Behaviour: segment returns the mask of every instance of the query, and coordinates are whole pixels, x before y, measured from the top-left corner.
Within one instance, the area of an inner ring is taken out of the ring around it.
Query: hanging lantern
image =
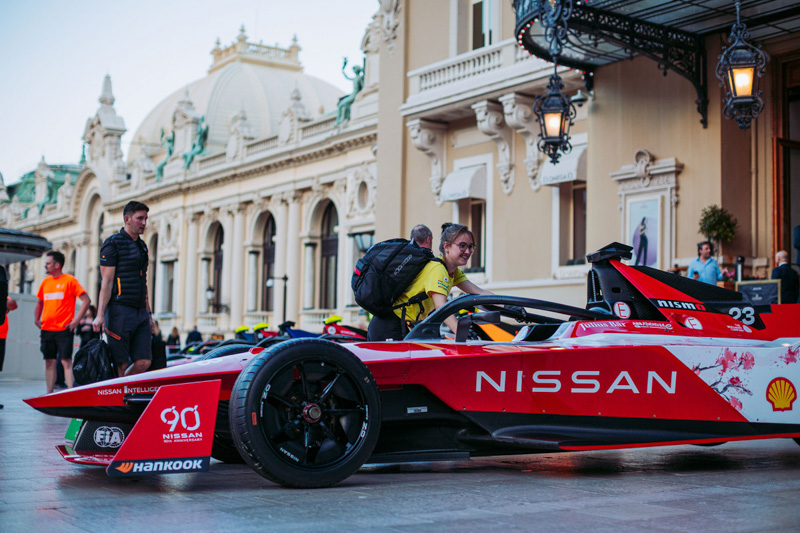
[[[569,130],[576,115],[575,107],[568,97],[561,92],[563,84],[561,79],[555,71],[550,77],[547,87],[549,92],[537,99],[533,106],[533,110],[540,127],[540,132],[538,144],[538,149],[550,158],[553,163],[557,163],[562,153],[568,153],[571,149]]]
[[[762,110],[764,103],[761,97],[762,92],[758,88],[758,79],[763,77],[768,57],[765,52],[747,42],[749,35],[744,24],[740,23],[740,3],[736,2],[737,21],[732,28],[731,33],[728,39],[729,46],[723,48],[716,70],[716,75],[720,80],[720,84],[726,87],[726,95],[724,101],[723,115],[729,119],[735,118],[739,127],[743,129],[748,129],[752,120],[756,118]]]

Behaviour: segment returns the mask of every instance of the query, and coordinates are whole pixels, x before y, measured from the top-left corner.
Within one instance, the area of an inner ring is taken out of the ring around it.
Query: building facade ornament
[[[525,162],[527,174],[530,185],[535,192],[541,188],[539,177],[539,171],[541,159],[541,153],[537,147],[539,128],[532,110],[535,98],[530,97],[515,93],[502,95],[499,99],[502,105],[506,123],[517,131],[524,138],[526,150],[524,162]]]
[[[395,42],[401,22],[400,13],[402,8],[400,0],[379,0],[379,8],[368,27],[362,42],[361,48],[366,53],[377,53],[381,43],[385,44],[388,52],[393,55]]]
[[[510,195],[514,186],[514,164],[512,159],[513,141],[513,130],[506,126],[503,107],[499,104],[485,100],[475,103],[470,107],[475,111],[478,129],[493,140],[497,146],[498,156],[498,162],[496,166],[499,172],[501,186],[504,193]]]
[[[105,75],[101,94],[98,100],[101,105],[93,117],[88,120],[82,138],[89,148],[88,164],[104,167],[110,169],[116,168],[116,162],[122,159],[121,136],[127,131],[123,119],[117,115],[113,105],[115,100],[112,93],[110,75]]]
[[[431,165],[431,175],[429,179],[437,206],[441,206],[442,202],[440,195],[442,183],[444,179],[444,171],[445,139],[448,127],[444,124],[423,119],[414,119],[407,122],[412,145],[429,157]]]
[[[350,216],[362,216],[370,214],[374,211],[377,182],[374,172],[374,166],[363,164],[357,167],[348,179],[347,200],[348,212]]]
[[[245,144],[249,141],[255,139],[251,125],[247,119],[247,115],[243,109],[229,118],[229,138],[226,147],[226,160],[229,161],[241,159],[245,156]]]
[[[657,159],[649,150],[642,149],[635,151],[633,164],[622,166],[618,171],[611,173],[612,179],[618,183],[619,209],[622,213],[621,222],[621,242],[633,243],[633,228],[639,215],[632,214],[634,208],[648,202],[658,208],[648,212],[657,213],[659,226],[657,235],[662,235],[663,242],[658,251],[658,268],[665,268],[672,265],[676,257],[676,224],[677,206],[679,202],[678,187],[678,178],[684,166],[674,157]]]

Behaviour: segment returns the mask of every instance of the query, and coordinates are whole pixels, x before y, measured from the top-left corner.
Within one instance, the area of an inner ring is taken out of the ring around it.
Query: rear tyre
[[[242,353],[250,350],[254,346],[243,344],[231,344],[212,349],[208,352],[196,358],[193,362],[207,360],[239,353]]]
[[[297,339],[278,344],[256,356],[242,372],[234,385],[229,406],[232,434],[237,448],[247,464],[265,478],[287,487],[312,488],[331,486],[345,479],[357,471],[370,456],[376,444],[380,429],[380,401],[374,378],[361,360],[339,345],[319,339]]]

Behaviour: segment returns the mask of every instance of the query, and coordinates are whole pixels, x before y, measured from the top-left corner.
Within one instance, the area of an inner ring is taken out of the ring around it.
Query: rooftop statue
[[[170,132],[170,134],[165,136],[165,132],[162,127],[160,139],[161,145],[166,149],[166,155],[162,162],[157,166],[156,173],[156,179],[157,181],[163,178],[164,168],[173,154],[175,141],[174,132]]]
[[[196,129],[196,134],[194,142],[189,152],[182,154],[184,161],[184,168],[188,170],[192,162],[195,157],[204,153],[209,131],[208,125],[204,124],[204,116],[201,117]]]
[[[365,66],[355,64],[352,68],[354,76],[351,77],[346,74],[347,59],[345,56],[342,71],[345,78],[353,82],[353,92],[339,99],[337,106],[337,118],[335,124],[338,125],[350,119],[350,109],[357,95],[364,88]]]

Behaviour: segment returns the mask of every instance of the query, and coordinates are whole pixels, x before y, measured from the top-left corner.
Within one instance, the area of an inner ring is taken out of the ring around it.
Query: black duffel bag
[[[73,359],[73,374],[76,385],[85,385],[118,377],[110,352],[109,348],[105,341],[99,338],[89,340],[83,347],[78,350]]]

